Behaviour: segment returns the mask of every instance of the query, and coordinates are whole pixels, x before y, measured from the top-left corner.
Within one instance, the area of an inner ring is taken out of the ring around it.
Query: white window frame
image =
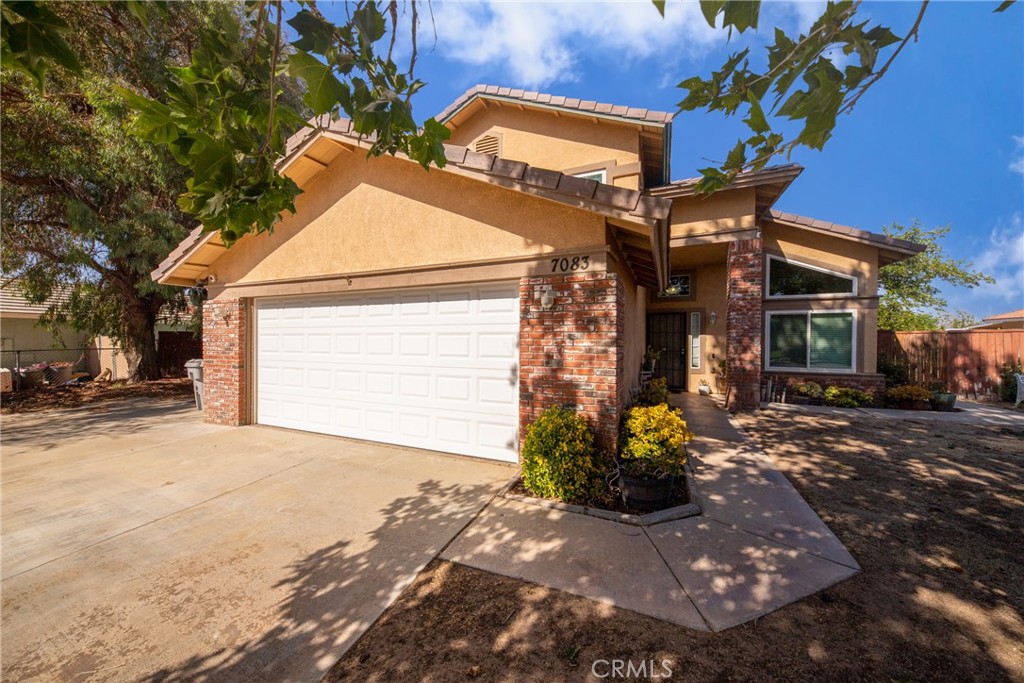
[[[763,365],[765,371],[777,372],[830,374],[856,374],[858,362],[858,329],[859,325],[857,311],[853,309],[802,309],[800,310],[773,310],[765,313],[764,328],[764,342],[762,346],[764,360]],[[851,368],[813,368],[809,366],[810,360],[810,337],[811,331],[810,316],[814,314],[841,314],[850,314],[852,319],[851,362]],[[770,320],[773,315],[797,315],[802,314],[807,317],[807,346],[808,352],[804,367],[777,367],[771,365],[771,331]]]
[[[701,323],[701,313],[694,311],[689,313],[689,370],[701,371],[702,363],[702,346]],[[696,352],[693,351],[696,347]]]
[[[605,184],[607,181],[607,169],[596,169],[594,170],[573,174],[573,177],[585,179],[595,180],[600,183]]]
[[[775,255],[768,255],[765,284],[765,298],[774,300],[797,299],[831,299],[858,296],[859,284],[856,276],[831,270],[826,268]],[[771,268],[773,260],[801,267],[846,279],[852,281],[852,292],[846,293],[836,293],[777,295],[771,294]]]

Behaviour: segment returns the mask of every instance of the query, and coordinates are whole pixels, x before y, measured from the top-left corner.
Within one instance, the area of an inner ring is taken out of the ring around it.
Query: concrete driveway
[[[189,404],[119,403],[78,410],[2,418],[2,679],[25,681],[316,681],[512,475],[512,467],[483,461],[260,427],[226,428],[207,425]]]

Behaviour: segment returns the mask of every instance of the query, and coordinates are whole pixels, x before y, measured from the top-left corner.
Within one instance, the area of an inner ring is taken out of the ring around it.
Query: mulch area
[[[601,494],[593,496],[584,501],[579,501],[575,504],[590,508],[634,515],[644,515],[651,511],[636,509],[625,505],[620,494],[612,491],[605,487]],[[672,507],[686,505],[689,501],[686,488],[685,477],[680,476],[675,479],[670,500],[666,507]],[[523,483],[522,479],[518,479],[509,490],[510,493],[557,502],[552,499],[546,499],[527,490]]]
[[[752,622],[718,633],[697,632],[568,594],[443,561],[434,561],[330,671],[325,681],[556,681],[665,680],[692,681],[877,681],[907,683],[938,681],[1024,681],[1024,567],[1021,538],[1024,527],[1024,430],[906,421],[874,421],[861,415],[827,416],[768,411],[741,418],[748,430],[860,562],[864,571],[851,579]],[[633,676],[609,677],[613,659],[633,662]],[[636,676],[642,662],[648,669]]]
[[[174,378],[135,383],[91,381],[78,385],[70,385],[58,387],[41,387],[18,392],[6,393],[0,399],[0,414],[16,414],[77,407],[102,401],[141,398],[160,400],[185,399],[193,397],[192,380]]]

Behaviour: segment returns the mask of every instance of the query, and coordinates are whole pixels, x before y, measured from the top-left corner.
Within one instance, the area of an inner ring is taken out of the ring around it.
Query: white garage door
[[[515,462],[517,457],[518,405],[518,342],[519,308],[517,283],[508,283],[355,295],[259,300],[256,306],[256,375],[257,423]]]

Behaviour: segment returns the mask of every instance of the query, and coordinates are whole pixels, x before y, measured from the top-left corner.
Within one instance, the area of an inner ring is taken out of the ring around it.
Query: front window
[[[769,256],[768,263],[768,298],[795,297],[814,297],[824,295],[856,295],[856,278],[803,264]]]
[[[795,369],[829,371],[852,371],[854,367],[854,349],[855,321],[853,312],[807,312],[793,313],[768,313],[768,369]]]

